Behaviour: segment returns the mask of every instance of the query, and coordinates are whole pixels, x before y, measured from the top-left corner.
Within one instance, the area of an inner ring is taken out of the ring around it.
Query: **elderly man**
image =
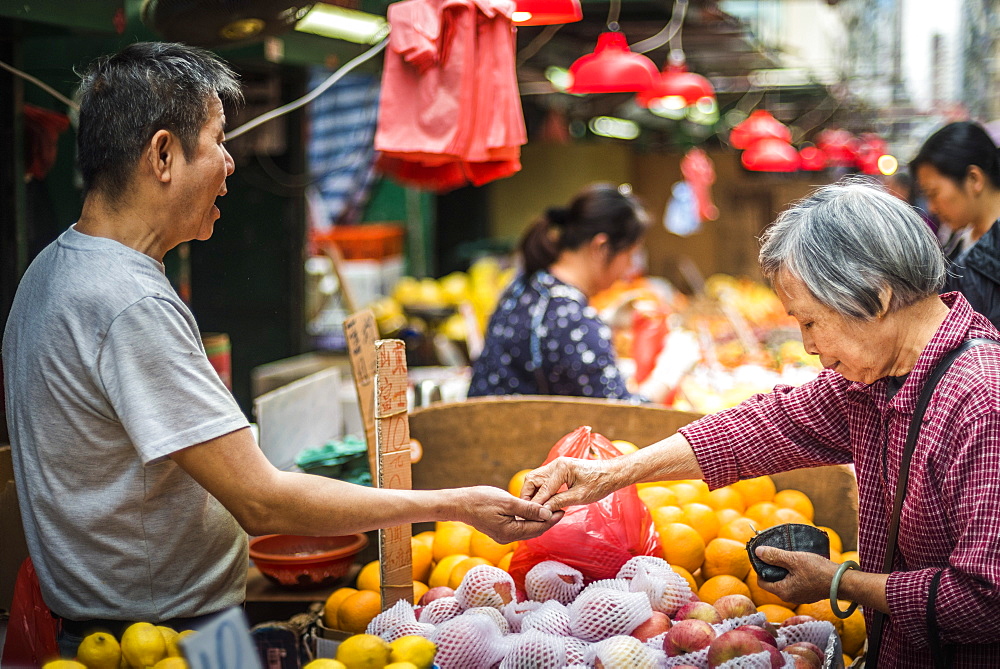
[[[853,462],[858,473],[860,568],[849,570],[815,554],[758,547],[756,555],[791,572],[783,580],[760,585],[788,602],[815,602],[831,595],[863,604],[868,625],[885,620],[878,667],[929,667],[942,660],[947,667],[997,667],[1000,661],[1000,348],[988,340],[964,351],[970,339],[999,340],[1000,333],[958,293],[937,295],[945,276],[945,261],[932,232],[911,207],[881,190],[857,182],[824,187],[784,212],[765,234],[759,260],[787,311],[798,320],[806,352],[818,356],[826,369],[815,380],[798,388],[778,387],[726,411],[696,421],[670,437],[630,455],[603,461],[559,459],[526,476],[522,496],[558,509],[599,499],[619,487],[642,481],[703,478],[714,488],[745,478],[823,464]],[[902,458],[919,396],[925,388],[933,389],[910,462]],[[908,469],[909,479],[895,543],[887,539],[902,470]],[[934,386],[931,373],[952,350],[961,354]],[[892,568],[883,573],[883,559],[894,549]]]
[[[208,52],[176,44],[140,43],[96,61],[82,79],[78,145],[85,195],[81,218],[34,260],[19,286],[4,336],[3,359],[15,472],[27,540],[47,604],[63,621],[62,647],[75,651],[74,641],[91,626],[141,621],[182,624],[244,601],[248,534],[336,535],[422,521],[453,519],[470,523],[502,543],[538,535],[561,515],[490,486],[433,491],[372,489],[316,476],[277,471],[262,455],[239,408],[207,360],[193,316],[164,277],[163,255],[183,241],[208,239],[220,214],[214,200],[226,194],[226,179],[235,169],[224,143],[224,101],[239,102],[242,93],[232,71]]]

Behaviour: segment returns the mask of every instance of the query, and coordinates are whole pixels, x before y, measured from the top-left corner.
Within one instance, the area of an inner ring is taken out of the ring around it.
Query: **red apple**
[[[753,635],[759,640],[776,648],[777,646],[776,634],[763,627],[755,625],[743,625],[736,628],[734,630],[745,631]]]
[[[785,660],[778,649],[765,643],[763,646],[765,651],[769,653],[771,664],[771,669],[782,669],[785,664]]]
[[[631,636],[644,642],[651,638],[668,631],[672,625],[669,617],[665,614],[658,611],[654,611],[651,617],[639,625],[636,629],[632,631]]]
[[[786,645],[781,651],[800,657],[804,658],[811,664],[809,666],[822,667],[825,655],[822,649],[809,642],[801,641]]]
[[[710,645],[712,641],[716,637],[716,633],[709,623],[698,619],[686,619],[674,623],[668,631],[664,641],[664,650],[669,658],[700,650]]]
[[[811,616],[805,615],[794,615],[782,621],[780,627],[787,627],[808,622],[814,622],[818,620]]]
[[[710,624],[718,624],[722,622],[723,618],[715,607],[708,603],[703,601],[695,601],[684,605],[675,613],[674,618],[675,621],[690,619],[697,619],[702,620]]]
[[[739,618],[749,616],[757,613],[757,609],[752,600],[747,596],[740,594],[729,594],[721,597],[714,602],[714,606],[723,619]]]
[[[714,668],[732,659],[765,651],[765,644],[760,641],[752,634],[742,631],[732,630],[716,637],[709,646],[707,660],[710,668]]]
[[[418,602],[419,605],[424,606],[437,599],[443,597],[449,597],[454,596],[455,592],[452,588],[445,586],[436,586],[425,592]]]

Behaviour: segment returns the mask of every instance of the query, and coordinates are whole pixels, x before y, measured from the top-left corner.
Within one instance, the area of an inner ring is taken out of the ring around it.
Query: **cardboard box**
[[[701,415],[653,406],[595,399],[529,396],[473,398],[459,403],[437,404],[410,413],[410,435],[422,443],[424,458],[413,466],[412,479],[415,490],[485,484],[505,488],[515,471],[539,466],[558,439],[581,425],[587,425],[610,439],[624,439],[641,447],[665,438]],[[857,547],[857,487],[853,470],[847,466],[828,466],[786,472],[772,476],[778,489],[792,488],[806,492],[815,504],[815,524],[830,527],[839,534],[847,551]]]

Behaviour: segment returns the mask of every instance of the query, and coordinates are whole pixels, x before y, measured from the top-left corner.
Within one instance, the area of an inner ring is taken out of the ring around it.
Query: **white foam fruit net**
[[[503,607],[502,612],[505,618],[509,623],[511,631],[515,633],[520,632],[522,621],[525,616],[541,607],[542,603],[529,600],[528,601],[520,602],[513,601]]]
[[[592,590],[600,589],[615,590],[623,592],[630,592],[630,581],[626,579],[618,578],[616,579],[605,579],[591,582],[584,588],[584,592]]]
[[[758,653],[737,657],[723,663],[716,665],[716,669],[771,669],[771,655],[766,652]]]
[[[515,584],[509,573],[497,567],[489,565],[479,565],[469,570],[456,592],[455,597],[464,608],[472,608],[486,606],[500,609],[515,599]]]
[[[584,578],[581,572],[569,566],[557,561],[544,561],[535,565],[525,576],[525,587],[527,596],[533,600],[543,602],[550,600],[555,600],[563,604],[568,604],[573,601],[584,587]]]
[[[505,636],[510,633],[510,626],[508,622],[501,611],[492,607],[476,607],[467,610],[462,614],[463,616],[474,615],[481,615],[492,621],[500,633]]]
[[[652,611],[647,595],[640,593],[625,592],[603,588],[588,588],[569,606],[570,630],[574,636],[592,642],[600,641],[616,635],[626,635],[632,632],[637,626],[651,617]]]
[[[762,613],[758,612],[747,616],[735,618],[724,619],[721,623],[712,625],[716,632],[717,636],[741,626],[748,625],[763,626],[766,622],[766,616]]]
[[[631,591],[644,593],[647,597],[653,610],[672,616],[684,605],[691,601],[692,592],[689,585],[685,579],[668,567],[664,570],[655,565],[646,565],[639,563],[635,569],[635,573],[630,582]]]
[[[493,622],[484,616],[480,615],[466,616],[462,615],[447,621],[438,626],[431,640],[437,645],[435,664],[442,669],[467,669],[473,667],[490,667],[502,660],[507,650],[507,645]]]
[[[691,653],[671,657],[666,656],[664,667],[693,666],[702,669],[708,669],[709,666],[707,658],[708,654],[708,648]]]
[[[375,616],[367,626],[366,633],[374,635],[381,636],[388,630],[402,623],[411,623],[418,624],[414,612],[413,607],[407,600],[399,600],[391,607]]]
[[[420,623],[426,623],[434,625],[438,625],[459,615],[464,611],[465,607],[462,606],[454,596],[437,598],[422,608],[418,619]]]
[[[822,649],[826,649],[831,635],[835,630],[833,624],[827,621],[811,621],[778,629],[778,647],[782,648],[791,643],[803,641],[815,644]]]
[[[673,571],[667,561],[654,556],[641,555],[633,557],[623,564],[615,578],[622,579],[630,579],[634,578],[640,566],[647,571],[657,572],[666,571],[672,572]]]
[[[584,664],[587,650],[592,644],[581,639],[572,636],[566,638],[566,650],[567,654],[566,661],[570,664]]]
[[[517,636],[500,665],[500,669],[560,669],[567,664],[567,638],[559,636],[547,634],[538,630],[529,630]]]
[[[524,616],[521,622],[521,631],[526,632],[530,630],[534,630],[548,634],[562,636],[571,636],[569,612],[561,602],[550,600],[545,602],[537,609]]]
[[[388,629],[379,635],[381,638],[390,643],[402,637],[412,635],[421,636],[430,639],[436,629],[434,625],[416,622],[403,622]]]
[[[660,665],[662,652],[658,654],[655,650],[649,648],[639,640],[629,636],[614,636],[589,646],[585,658],[585,663],[592,667],[599,659],[604,667],[612,668],[625,667],[632,669],[657,669]]]

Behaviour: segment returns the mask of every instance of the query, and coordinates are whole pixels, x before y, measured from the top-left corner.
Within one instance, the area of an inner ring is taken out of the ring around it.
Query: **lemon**
[[[81,642],[77,651],[77,659],[91,669],[118,669],[121,659],[121,649],[118,642],[113,635],[103,632],[98,632],[86,636]]]
[[[185,659],[178,657],[168,657],[161,660],[154,665],[152,669],[189,669],[189,666]]]
[[[127,663],[131,669],[143,669],[151,667],[166,656],[167,648],[162,633],[153,625],[146,622],[138,622],[128,627],[122,635],[121,644],[122,653]]]
[[[341,643],[337,651],[336,659],[343,663],[347,669],[381,669],[389,663],[390,645],[378,636],[366,634],[358,634],[350,637]]]
[[[175,633],[172,637],[168,638],[165,632],[162,631],[165,628],[160,628],[165,640],[166,645],[167,657],[183,657],[183,654],[180,649],[179,642],[183,639],[196,633],[194,630],[186,630],[179,633]]]
[[[386,665],[383,669],[419,669],[416,665],[410,662],[394,662]]]
[[[399,638],[389,644],[391,649],[390,660],[394,663],[410,662],[419,669],[426,669],[432,666],[436,652],[436,645],[428,639],[418,635],[407,635]]]
[[[320,658],[312,661],[303,667],[303,669],[346,669],[345,665],[339,661],[334,659]]]
[[[86,665],[76,661],[60,659],[49,662],[43,665],[42,669],[88,669]]]

